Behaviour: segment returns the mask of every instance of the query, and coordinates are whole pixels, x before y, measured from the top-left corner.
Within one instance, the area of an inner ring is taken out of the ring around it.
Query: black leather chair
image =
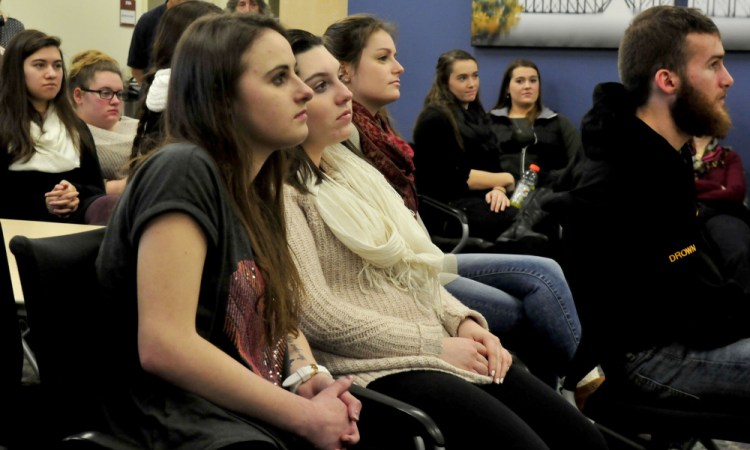
[[[95,270],[95,261],[105,230],[99,229],[65,236],[37,239],[15,236],[9,246],[16,257],[23,289],[40,370],[41,382],[49,407],[45,428],[55,444],[61,442],[72,448],[92,448],[131,449],[130,444],[95,430],[100,429],[93,395],[98,383],[106,381],[96,377],[97,369],[96,355],[103,354],[105,343],[92,334],[93,325],[98,323],[96,312],[101,296]],[[373,391],[355,386],[352,391],[364,403],[361,418],[362,435],[370,438],[358,448],[442,449],[444,445],[443,437],[438,427],[424,412],[409,405]]]
[[[74,235],[37,239],[16,236],[11,239],[10,248],[15,256],[23,289],[28,321],[33,340],[31,344],[39,367],[41,395],[35,420],[41,441],[37,445],[46,447],[101,448],[129,450],[135,447],[114,437],[97,431],[98,417],[93,393],[102,380],[97,374],[97,355],[103,354],[105,344],[97,339],[91,325],[96,323],[95,303],[99,296],[94,264],[104,228]]]
[[[13,448],[16,442],[19,422],[22,415],[20,408],[21,385],[23,362],[22,340],[19,325],[7,256],[2,229],[0,225],[0,382],[0,395],[5,413],[0,421],[0,447]]]
[[[640,399],[606,381],[585,401],[584,414],[598,424],[605,435],[609,434],[610,448],[661,450],[677,448],[685,450],[691,449],[698,443],[708,450],[720,450],[715,440],[732,441],[750,443],[750,412],[744,411],[740,412],[710,408],[697,408],[693,406],[659,402]]]

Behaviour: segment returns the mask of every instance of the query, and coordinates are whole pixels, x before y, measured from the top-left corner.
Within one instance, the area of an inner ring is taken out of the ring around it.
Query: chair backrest
[[[10,248],[16,259],[32,336],[32,346],[37,358],[44,397],[48,402],[48,429],[60,437],[91,427],[99,415],[95,408],[96,393],[102,378],[97,370],[97,360],[103,353],[105,346],[96,333],[99,325],[97,313],[101,298],[96,274],[95,261],[105,232],[103,228],[69,235],[34,239],[19,235],[12,238]]]
[[[0,226],[0,360],[2,364],[0,368],[0,390],[6,393],[6,388],[13,389],[20,385],[21,379],[23,359],[21,338],[15,301],[2,226]]]
[[[12,415],[18,413],[23,363],[22,342],[11,279],[2,227],[0,224],[0,403],[4,409]],[[0,447],[10,445],[14,438],[16,422],[12,420],[10,422],[4,421],[0,427]]]

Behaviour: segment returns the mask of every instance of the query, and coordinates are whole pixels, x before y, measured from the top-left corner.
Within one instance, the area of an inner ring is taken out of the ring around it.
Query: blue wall
[[[471,4],[470,0],[349,0],[349,13],[372,13],[398,26],[397,44],[398,58],[406,70],[401,79],[401,99],[388,107],[394,119],[396,128],[410,140],[414,122],[420,110],[425,95],[431,83],[437,57],[443,52],[457,47],[472,52],[479,62],[481,83],[481,100],[487,109],[496,103],[503,70],[511,60],[521,57],[531,59],[539,66],[543,80],[543,98],[545,105],[566,115],[576,124],[580,124],[581,119],[590,106],[593,88],[597,82],[618,80],[616,49],[488,48],[470,47]],[[750,77],[750,52],[728,52],[726,64],[735,81],[727,100],[735,126],[724,141],[741,153],[748,174],[750,170],[750,87],[746,82]]]

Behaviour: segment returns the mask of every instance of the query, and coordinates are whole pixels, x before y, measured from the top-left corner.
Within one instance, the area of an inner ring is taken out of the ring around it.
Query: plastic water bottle
[[[520,209],[531,191],[535,189],[538,177],[538,173],[540,169],[538,165],[534,164],[530,164],[529,169],[525,171],[517,185],[510,200],[511,205],[519,209]]]

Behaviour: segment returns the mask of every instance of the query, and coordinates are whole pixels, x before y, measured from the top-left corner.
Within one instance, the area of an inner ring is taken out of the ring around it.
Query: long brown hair
[[[273,341],[297,330],[301,284],[286,240],[282,199],[285,160],[282,151],[271,154],[253,181],[253,150],[242,132],[243,126],[238,109],[239,81],[246,68],[242,56],[264,32],[272,30],[286,36],[285,31],[275,19],[260,15],[238,14],[207,15],[194,22],[180,40],[175,53],[165,114],[166,142],[190,142],[206,150],[216,162],[239,217],[248,233],[256,260],[266,283],[265,306],[263,313],[266,320],[266,335]],[[253,105],[261,109],[265,105]]]
[[[510,95],[509,87],[513,77],[513,73],[515,69],[521,67],[534,69],[537,73],[539,86],[538,97],[533,108],[528,112],[527,117],[532,124],[542,111],[543,107],[542,98],[542,79],[540,71],[534,62],[526,59],[518,59],[511,62],[507,67],[504,73],[501,84],[500,93],[496,104],[493,109],[499,109],[504,107],[508,107],[509,113],[512,106],[512,99]]]
[[[458,127],[454,111],[454,107],[461,107],[460,103],[450,90],[449,82],[456,61],[461,61],[470,60],[476,63],[477,61],[473,56],[464,50],[455,49],[444,53],[439,56],[432,85],[425,98],[424,103],[425,108],[430,106],[438,108],[444,112],[448,117],[453,129],[454,135],[461,149],[463,150],[463,139]],[[473,101],[469,102],[468,108],[473,111],[485,112],[479,97],[479,88],[476,97]]]
[[[32,121],[42,126],[44,117],[32,106],[25,79],[24,61],[35,52],[47,47],[55,47],[63,58],[60,48],[60,39],[32,29],[20,32],[12,39],[7,47],[0,66],[0,115],[0,151],[7,149],[11,161],[28,161],[35,152],[34,143],[30,133],[30,125]],[[79,152],[83,151],[80,142],[81,136],[86,134],[85,125],[77,116],[67,96],[67,74],[63,64],[60,90],[49,103],[53,105],[57,114]]]

